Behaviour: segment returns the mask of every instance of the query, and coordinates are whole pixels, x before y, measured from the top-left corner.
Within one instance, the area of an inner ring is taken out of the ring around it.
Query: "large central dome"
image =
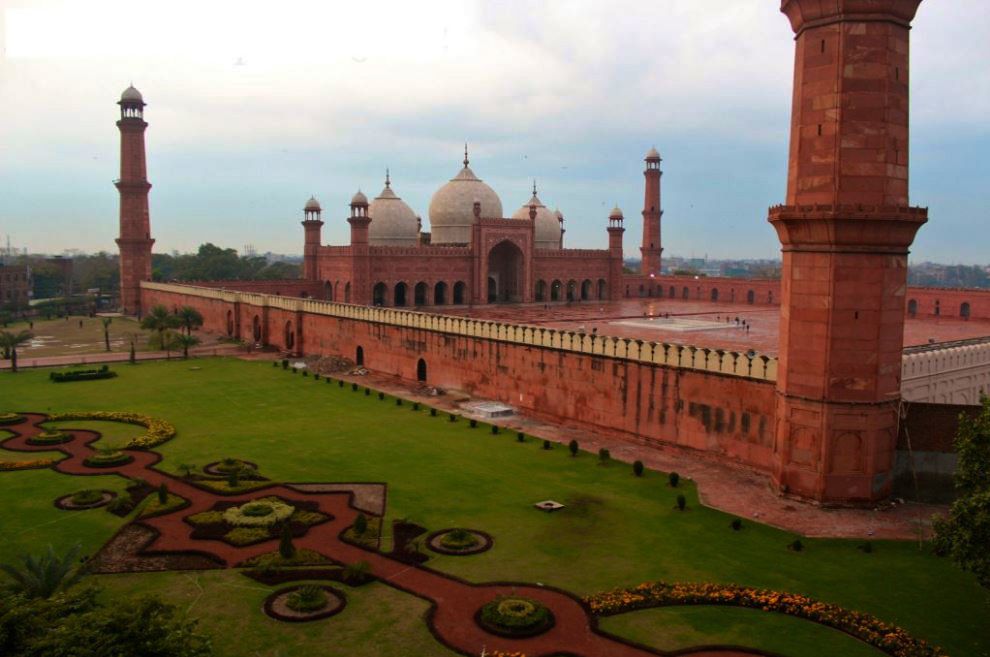
[[[471,239],[471,228],[474,223],[474,202],[479,201],[481,208],[481,216],[487,218],[502,218],[502,204],[494,190],[477,177],[469,167],[469,161],[465,150],[464,167],[456,176],[434,193],[429,206],[429,216],[431,227],[431,244],[468,244]]]
[[[368,213],[371,218],[371,222],[369,226],[369,241],[370,245],[395,246],[416,246],[419,242],[419,222],[415,213],[410,206],[394,193],[390,186],[390,179],[387,172],[384,190],[370,204]]]

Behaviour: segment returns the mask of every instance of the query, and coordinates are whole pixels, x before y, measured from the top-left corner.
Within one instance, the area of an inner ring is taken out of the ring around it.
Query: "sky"
[[[430,195],[458,172],[467,140],[472,169],[498,192],[507,216],[528,201],[534,178],[543,202],[565,214],[565,247],[607,248],[606,217],[616,203],[626,212],[625,253],[638,255],[643,197],[643,155],[653,145],[663,154],[663,242],[666,254],[715,258],[775,258],[780,246],[766,219],[767,207],[784,201],[793,63],[793,36],[777,0],[549,0],[353,2],[182,0],[0,0],[0,239],[35,252],[114,250],[118,219],[118,105],[119,93],[132,82],[145,96],[152,228],[156,252],[189,251],[205,241],[239,249],[251,244],[258,252],[302,253],[302,206],[312,193],[324,205],[324,244],[348,242],[348,201],[357,188],[376,196],[390,168],[393,189],[427,220]],[[914,243],[912,261],[988,263],[986,230],[990,172],[990,17],[985,0],[925,0],[912,30],[911,203],[930,207],[930,219]]]

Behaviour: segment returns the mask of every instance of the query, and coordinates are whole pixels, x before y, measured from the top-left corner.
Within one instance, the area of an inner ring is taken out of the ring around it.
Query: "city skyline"
[[[1,138],[8,147],[0,166],[0,233],[32,251],[115,250],[117,153],[115,101],[131,79],[147,98],[149,176],[155,252],[190,251],[206,240],[235,249],[251,243],[260,251],[302,252],[302,203],[314,193],[325,209],[324,243],[347,242],[347,201],[357,188],[377,195],[389,166],[394,188],[425,220],[431,194],[458,171],[465,137],[470,141],[472,168],[499,193],[507,217],[527,200],[535,177],[544,203],[565,213],[568,247],[604,247],[607,211],[618,202],[627,216],[626,252],[639,244],[643,154],[654,143],[663,155],[664,251],[721,258],[779,258],[779,244],[766,220],[767,206],[783,201],[793,46],[768,37],[781,28],[777,2],[721,3],[720,13],[679,1],[656,7],[545,4],[536,6],[434,3],[419,11],[383,3],[332,10],[293,2],[273,16],[254,6],[216,3],[198,13],[196,25],[183,24],[187,3],[150,4],[140,18],[118,3],[96,2],[81,10],[59,3],[14,2],[4,15],[3,97]],[[986,60],[987,46],[958,37],[959,30],[987,20],[974,2],[924,5],[913,39],[911,203],[931,207],[931,223],[919,232],[911,260],[981,263],[982,245],[968,238],[982,215],[975,192],[988,170],[986,151],[987,72],[966,63]],[[949,118],[943,114],[945,98],[962,84],[969,94]],[[185,25],[184,40],[168,38]]]

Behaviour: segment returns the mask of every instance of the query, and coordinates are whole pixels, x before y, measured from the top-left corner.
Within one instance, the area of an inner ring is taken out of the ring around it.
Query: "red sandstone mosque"
[[[903,436],[910,425],[916,450],[942,451],[930,428],[950,402],[973,404],[990,383],[990,292],[907,287],[907,251],[929,216],[925,208],[911,207],[908,196],[909,27],[922,0],[781,0],[796,39],[787,197],[768,212],[783,249],[781,281],[661,276],[660,154],[653,148],[646,154],[641,273],[622,273],[623,213],[616,207],[606,219],[607,250],[564,249],[563,215],[544,206],[536,193],[508,218],[498,195],[473,172],[466,148],[462,168],[433,195],[429,209],[430,233],[394,189],[387,173],[383,191],[370,201],[359,191],[350,203],[350,244],[327,246],[321,242],[322,208],[312,197],[304,207],[304,277],[294,281],[212,282],[185,285],[150,283],[151,239],[144,146],[143,96],[130,86],[121,97],[120,235],[122,306],[130,314],[157,304],[197,307],[207,320],[204,329],[297,354],[342,354],[373,370],[505,402],[536,416],[613,432],[638,443],[671,445],[710,452],[764,474],[777,492],[824,503],[870,503],[888,496],[904,466]]]

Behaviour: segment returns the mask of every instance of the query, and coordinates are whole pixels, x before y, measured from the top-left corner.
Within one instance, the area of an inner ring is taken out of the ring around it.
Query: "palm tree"
[[[141,321],[141,326],[143,329],[152,330],[157,333],[157,343],[160,349],[168,351],[169,346],[166,342],[166,332],[173,328],[179,327],[179,319],[174,315],[170,314],[165,306],[161,305],[155,305],[150,311]]]
[[[180,325],[185,329],[187,335],[191,335],[192,329],[197,329],[203,325],[204,319],[201,313],[191,306],[183,306],[176,314],[179,320]]]
[[[177,334],[174,338],[172,345],[176,347],[176,348],[181,347],[183,351],[183,358],[188,360],[188,351],[190,347],[194,347],[200,343],[200,338],[196,336]]]
[[[24,555],[22,568],[0,563],[0,569],[13,579],[13,589],[33,598],[48,598],[57,592],[66,590],[76,583],[86,573],[84,565],[78,565],[78,556],[82,546],[76,544],[60,557],[49,544],[47,553],[37,558],[31,555]]]
[[[109,329],[112,322],[112,317],[101,317],[101,323],[103,327],[105,343],[105,347],[107,352],[111,351]]]
[[[8,355],[11,361],[11,373],[17,373],[17,347],[28,342],[33,338],[33,334],[28,331],[21,331],[16,333],[5,331],[0,332],[0,345],[3,349],[5,354]]]

